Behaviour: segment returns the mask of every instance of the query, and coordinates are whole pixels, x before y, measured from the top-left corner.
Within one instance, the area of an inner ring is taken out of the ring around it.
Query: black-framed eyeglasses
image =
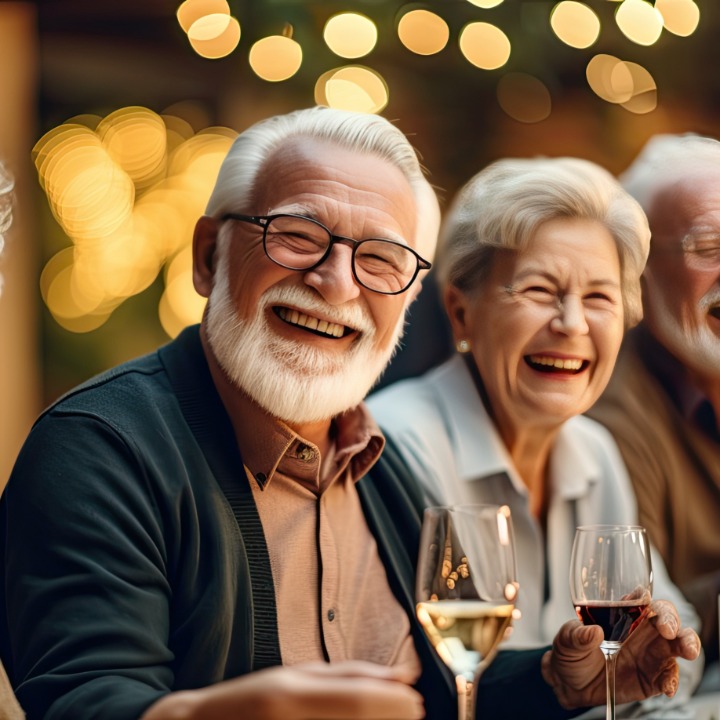
[[[263,247],[267,257],[281,267],[298,271],[306,271],[319,266],[328,258],[334,244],[341,243],[352,246],[352,272],[355,279],[360,285],[374,292],[391,295],[400,294],[409,288],[421,270],[430,270],[431,264],[411,248],[399,242],[386,239],[371,239],[357,240],[332,234],[328,228],[318,221],[304,216],[289,214],[278,214],[266,216],[256,216],[228,213],[221,217],[221,221],[236,220],[257,225],[263,229]]]

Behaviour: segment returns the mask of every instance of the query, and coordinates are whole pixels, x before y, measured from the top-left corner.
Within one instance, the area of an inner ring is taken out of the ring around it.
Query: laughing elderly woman
[[[500,160],[479,173],[461,190],[443,226],[437,263],[444,302],[459,353],[421,378],[400,381],[370,398],[371,410],[386,433],[393,437],[425,488],[430,503],[504,503],[511,508],[515,530],[521,616],[506,647],[535,647],[550,643],[557,627],[574,616],[568,589],[569,558],[575,529],[579,524],[636,523],[636,505],[626,471],[614,441],[603,427],[582,415],[596,401],[609,380],[625,330],[641,319],[640,279],[649,249],[649,228],[642,210],[609,173],[587,161],[572,158]],[[675,601],[683,623],[696,628],[697,619],[689,605],[669,581],[658,555],[653,555],[656,597]],[[700,680],[702,661],[680,668],[686,695]]]

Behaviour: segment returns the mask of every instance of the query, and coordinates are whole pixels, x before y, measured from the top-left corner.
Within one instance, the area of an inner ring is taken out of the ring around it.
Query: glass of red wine
[[[456,505],[426,508],[423,521],[416,580],[416,611],[418,619],[435,650],[455,676],[458,695],[458,720],[469,720],[475,717],[475,682],[493,659],[501,642],[511,625],[518,586],[516,578],[513,534],[509,507],[493,505]]]
[[[651,598],[653,580],[649,544],[645,529],[639,526],[621,525],[594,525],[577,527],[571,556],[570,579],[571,598],[579,619],[586,625],[598,625],[603,629],[604,639],[600,647],[605,658],[607,702],[606,720],[615,720],[615,667],[616,657],[624,642],[646,616]]]

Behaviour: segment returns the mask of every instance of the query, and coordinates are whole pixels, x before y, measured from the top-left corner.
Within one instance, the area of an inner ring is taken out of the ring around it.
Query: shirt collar
[[[355,482],[361,478],[379,458],[385,443],[384,437],[363,403],[333,419],[334,454],[325,468],[318,448],[291,429],[287,424],[271,415],[244,393],[240,393],[237,405],[244,422],[235,430],[244,464],[261,489],[266,491],[277,471],[293,478],[318,494],[335,481],[347,470],[350,481]]]
[[[462,480],[469,482],[503,472],[508,476],[516,491],[527,495],[527,488],[515,469],[510,456],[500,436],[481,399],[470,372],[461,356],[456,355],[444,365],[447,376],[442,385],[445,391],[442,396],[442,400],[456,419],[458,436],[457,461],[458,472]],[[550,455],[550,473],[553,491],[568,499],[582,497],[602,474],[597,460],[584,450],[585,446],[582,441],[584,424],[591,421],[578,416],[565,422],[558,433]]]

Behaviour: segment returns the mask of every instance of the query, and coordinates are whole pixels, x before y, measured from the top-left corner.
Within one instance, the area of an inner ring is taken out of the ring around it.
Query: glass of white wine
[[[653,578],[648,538],[644,527],[629,525],[592,525],[577,527],[571,557],[570,580],[571,598],[579,619],[586,625],[598,625],[603,629],[604,639],[600,646],[606,661],[606,720],[615,720],[615,669],[616,657],[625,641],[647,615],[651,599]]]
[[[510,626],[518,587],[516,578],[513,534],[509,507],[493,505],[456,505],[429,508],[425,510],[421,535],[416,582],[416,610],[418,619],[439,656],[455,675],[458,692],[458,720],[471,720],[474,716],[476,680],[492,660],[502,639]]]

